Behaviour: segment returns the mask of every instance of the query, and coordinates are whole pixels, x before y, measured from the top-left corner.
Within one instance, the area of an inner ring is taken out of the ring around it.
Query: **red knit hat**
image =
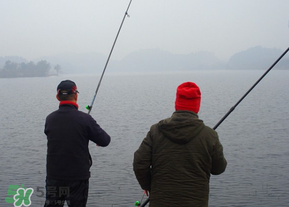
[[[175,108],[177,110],[185,110],[192,111],[196,113],[200,112],[199,111],[201,99],[201,93],[199,88],[195,83],[191,82],[185,82],[178,86],[176,95]]]

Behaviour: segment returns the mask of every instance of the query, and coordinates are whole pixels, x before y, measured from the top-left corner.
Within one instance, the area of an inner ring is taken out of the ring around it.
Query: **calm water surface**
[[[193,71],[195,72],[140,74],[107,74],[104,78],[91,114],[98,122],[112,137],[112,141],[108,148],[99,148],[90,142],[90,148],[94,163],[91,169],[90,189],[88,202],[88,206],[110,207],[115,206],[134,206],[135,200],[141,200],[142,192],[134,176],[132,168],[133,154],[148,131],[150,126],[161,119],[169,117],[174,110],[174,103],[176,87],[184,81],[194,81],[200,86],[202,93],[202,103],[199,116],[209,126],[213,127],[256,81],[265,71]],[[210,207],[226,207],[239,206],[270,207],[275,206],[282,207],[289,206],[289,142],[288,138],[289,130],[289,97],[288,93],[289,83],[289,71],[272,70],[224,122],[217,128],[228,163],[227,171],[219,176],[212,176],[210,186]],[[92,98],[99,79],[99,75],[62,75],[62,77],[34,78],[0,79],[0,151],[1,155],[0,164],[0,206],[14,206],[5,202],[9,185],[16,185],[34,188],[31,206],[42,206],[45,200],[42,194],[45,184],[46,144],[46,138],[43,132],[45,117],[51,112],[58,108],[58,103],[55,97],[57,84],[64,79],[72,79],[77,83],[79,91],[79,102],[80,110],[85,111],[85,105],[90,104]]]

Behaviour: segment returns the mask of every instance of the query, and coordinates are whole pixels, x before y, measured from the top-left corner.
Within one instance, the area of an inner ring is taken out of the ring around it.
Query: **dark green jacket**
[[[133,168],[137,179],[142,188],[150,191],[150,207],[204,207],[208,206],[209,184],[210,174],[217,175],[224,172],[227,164],[223,154],[223,148],[219,140],[216,132],[212,129],[204,125],[203,121],[198,118],[196,113],[188,111],[177,111],[173,113],[172,117],[161,121],[157,124],[153,125],[147,135],[134,155]]]

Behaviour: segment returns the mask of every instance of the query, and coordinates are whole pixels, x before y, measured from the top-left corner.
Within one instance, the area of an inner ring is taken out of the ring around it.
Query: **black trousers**
[[[86,206],[88,195],[89,184],[88,179],[86,180],[74,181],[65,181],[49,179],[46,179],[46,201],[44,207],[63,207],[66,200],[68,206],[71,207],[86,207]]]

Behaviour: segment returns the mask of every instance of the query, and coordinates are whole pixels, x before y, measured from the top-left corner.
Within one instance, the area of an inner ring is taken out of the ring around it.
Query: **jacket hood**
[[[204,128],[204,124],[202,120],[198,119],[198,115],[196,113],[189,111],[177,111],[173,113],[172,117],[161,121],[158,124],[159,129],[164,136],[174,142],[180,144],[185,144],[192,140],[196,135],[200,133],[200,131]]]

